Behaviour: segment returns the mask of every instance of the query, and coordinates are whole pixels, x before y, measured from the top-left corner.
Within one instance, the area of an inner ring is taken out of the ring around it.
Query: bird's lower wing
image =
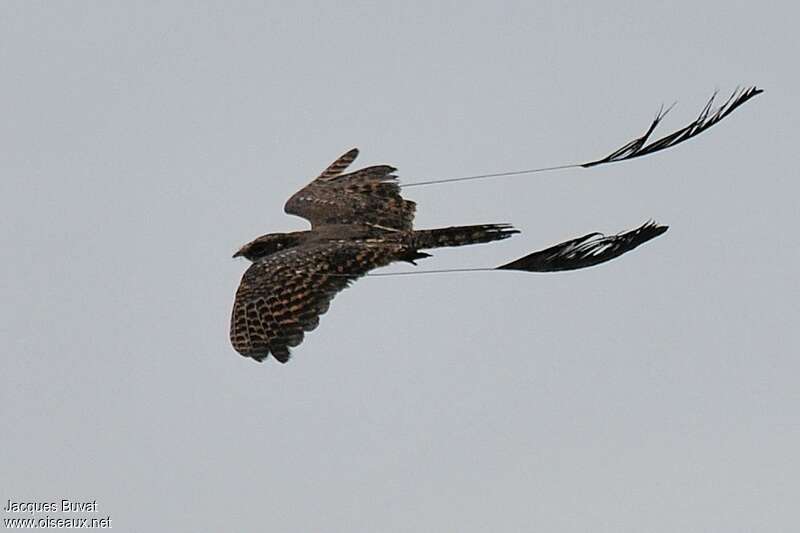
[[[319,323],[319,317],[326,312],[332,299],[352,282],[372,269],[389,264],[395,252],[388,244],[374,244],[356,241],[352,242],[337,242],[297,247],[274,254],[252,264],[244,274],[237,292],[232,313],[230,335],[232,346],[242,355],[262,362],[271,353],[278,361],[286,363],[290,356],[290,348],[300,344],[306,332],[315,329]]]

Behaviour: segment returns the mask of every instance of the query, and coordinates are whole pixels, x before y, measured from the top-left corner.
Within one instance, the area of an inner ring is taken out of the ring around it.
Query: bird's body
[[[402,197],[393,166],[380,165],[342,174],[359,152],[355,148],[336,160],[319,176],[287,201],[285,211],[305,218],[313,224],[311,230],[263,235],[246,244],[234,256],[246,257],[252,264],[245,273],[236,294],[231,321],[230,339],[235,349],[243,355],[261,362],[271,354],[282,363],[288,361],[291,348],[301,344],[305,333],[316,328],[334,296],[355,280],[374,269],[401,261],[415,264],[416,260],[429,257],[423,250],[441,247],[486,243],[507,238],[519,231],[506,224],[487,224],[420,230],[412,229],[416,204]],[[621,254],[663,232],[666,228],[649,224],[623,236],[603,237],[592,234],[525,257],[501,268],[534,271],[564,270],[574,263],[577,269],[599,263]]]
[[[365,168],[348,174],[341,174],[359,153],[354,149],[341,156],[319,176],[287,201],[284,211],[307,218],[312,224],[312,230],[264,235],[243,246],[234,256],[242,256],[253,262],[244,275],[236,296],[231,323],[231,341],[237,352],[260,361],[271,354],[284,363],[289,358],[290,348],[299,344],[307,331],[314,329],[336,293],[371,270],[399,261],[413,262],[429,256],[422,249],[480,243],[507,238],[518,231],[505,224],[467,226],[415,231],[412,226],[416,207],[414,202],[402,198],[393,167],[384,165]]]
[[[271,352],[280,362],[289,359],[289,349],[302,341],[304,332],[314,329],[336,293],[371,270],[399,261],[413,262],[429,256],[420,250],[444,246],[457,246],[504,239],[518,232],[506,225],[463,226],[433,230],[393,230],[354,224],[336,226],[325,225],[315,230],[281,234],[270,234],[257,238],[238,253],[253,261],[243,278],[237,293],[231,328],[231,339],[236,351],[260,361]]]

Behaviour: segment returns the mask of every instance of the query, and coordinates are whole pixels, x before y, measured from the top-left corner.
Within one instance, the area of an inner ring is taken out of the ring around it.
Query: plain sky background
[[[794,532],[800,528],[800,347],[798,295],[798,49],[795,2],[297,2],[3,2],[0,8],[0,329],[2,358],[0,500],[97,499],[99,516],[111,515],[114,531],[447,532],[511,531]],[[243,243],[265,232],[304,229],[305,221],[283,214],[283,202],[344,150],[361,147],[359,165],[392,163],[407,181],[571,163],[601,157],[642,132],[662,103],[679,102],[661,128],[662,134],[692,121],[715,88],[724,98],[738,85],[755,84],[767,91],[696,140],[653,156],[601,168],[406,190],[418,204],[417,227],[513,221],[524,233],[500,244],[438,251],[423,268],[490,266],[589,231],[618,232],[651,218],[672,227],[666,235],[613,262],[584,271],[545,275],[498,273],[363,279],[340,295],[288,364],[258,364],[237,355],[228,344],[228,324],[233,295],[247,263],[230,256]]]

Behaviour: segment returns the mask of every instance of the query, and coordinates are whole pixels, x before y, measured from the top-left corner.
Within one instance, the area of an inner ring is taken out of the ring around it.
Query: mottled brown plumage
[[[401,198],[394,167],[383,165],[369,167],[346,174],[341,174],[353,161],[358,154],[358,149],[352,149],[334,162],[317,178],[290,198],[285,205],[284,209],[286,213],[300,216],[310,221],[313,229],[325,225],[371,224],[399,230],[411,230],[416,206],[414,202]]]
[[[317,327],[320,315],[326,312],[333,297],[351,283],[371,270],[398,261],[412,262],[428,256],[422,249],[489,242],[506,238],[518,231],[505,224],[466,226],[417,231],[412,230],[415,203],[402,198],[393,166],[374,166],[342,174],[359,152],[354,148],[335,161],[313,181],[290,198],[284,210],[311,221],[312,230],[264,235],[245,245],[234,255],[245,257],[253,262],[244,275],[237,291],[232,315],[230,335],[233,346],[242,355],[261,361],[271,353],[278,361],[287,362],[291,349],[301,343],[305,333]]]
[[[296,347],[303,339],[304,333],[317,327],[320,315],[324,314],[336,293],[373,268],[389,264],[400,248],[397,244],[374,242],[340,240],[325,242],[310,242],[272,254],[254,262],[244,275],[236,295],[231,326],[231,338],[234,348],[243,355],[262,361],[271,352],[281,363],[289,360],[289,347]]]

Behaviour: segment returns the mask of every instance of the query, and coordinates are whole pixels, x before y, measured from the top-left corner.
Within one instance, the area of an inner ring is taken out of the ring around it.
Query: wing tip
[[[337,176],[349,167],[358,156],[360,152],[358,148],[354,147],[338,157],[319,175],[317,179],[329,179]]]
[[[348,159],[355,160],[358,156],[360,153],[360,151],[358,147],[353,147],[346,152],[341,156],[337,159],[343,159],[347,158]]]
[[[274,359],[283,364],[287,363],[291,359],[291,355],[288,350],[286,352],[282,352],[278,354],[270,352],[272,351],[263,352],[245,353],[239,352],[242,356],[255,362],[262,364],[269,359],[269,356],[272,355]]]

